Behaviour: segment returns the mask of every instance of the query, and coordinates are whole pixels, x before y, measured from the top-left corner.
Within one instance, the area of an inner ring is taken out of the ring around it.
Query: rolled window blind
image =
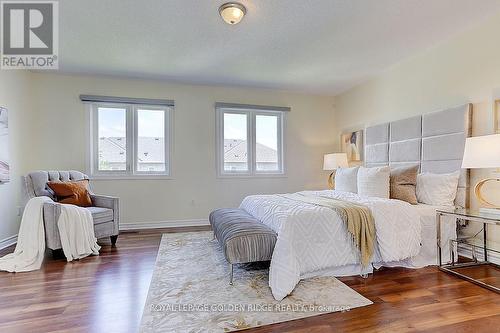
[[[226,109],[243,110],[249,110],[270,111],[274,111],[287,112],[291,111],[291,108],[289,107],[272,106],[258,105],[245,104],[229,103],[218,102],[214,104],[216,108]]]
[[[101,103],[116,103],[131,104],[146,105],[165,106],[174,107],[174,100],[160,99],[137,98],[121,97],[108,96],[90,95],[80,95],[80,99],[82,102]]]

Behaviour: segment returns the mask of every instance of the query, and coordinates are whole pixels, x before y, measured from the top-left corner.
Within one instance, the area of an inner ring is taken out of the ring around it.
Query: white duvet
[[[280,300],[291,293],[301,278],[313,276],[318,272],[341,266],[360,265],[359,251],[354,246],[343,222],[332,209],[287,199],[278,195],[251,195],[243,200],[240,207],[275,231],[278,236],[270,266],[269,284],[275,299]],[[421,225],[419,216],[408,203],[402,201],[369,197],[362,197],[352,193],[327,190],[329,191],[303,191],[309,195],[320,195],[360,203],[370,208],[375,221],[376,233],[375,255],[372,262],[391,262],[403,260],[419,254],[421,243]]]

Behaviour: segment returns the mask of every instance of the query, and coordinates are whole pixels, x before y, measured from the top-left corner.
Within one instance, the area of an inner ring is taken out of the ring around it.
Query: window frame
[[[244,108],[216,107],[216,166],[218,178],[232,178],[277,177],[286,177],[285,158],[285,126],[286,112],[282,111],[253,108]],[[247,159],[248,171],[226,171],[224,168],[224,113],[235,114],[243,114],[247,116]],[[279,169],[275,171],[271,170],[257,170],[256,151],[256,116],[277,116],[277,143],[278,165]]]
[[[170,176],[170,149],[171,151],[170,142],[171,142],[170,137],[170,119],[171,107],[164,106],[150,105],[134,105],[133,111],[134,123],[134,149],[133,170],[133,174],[139,176]],[[165,159],[164,163],[165,167],[165,171],[161,172],[142,171],[138,171],[138,160],[137,156],[138,148],[138,119],[139,109],[146,110],[156,110],[164,112],[164,153]]]
[[[173,110],[173,106],[104,102],[93,102],[89,104],[90,109],[89,134],[88,172],[91,177],[95,179],[134,179],[161,178],[170,179],[172,171],[171,163],[172,139],[172,127],[171,129]],[[99,128],[98,113],[99,108],[116,108],[125,109],[126,115],[126,170],[99,170]],[[164,111],[165,168],[165,172],[138,171],[137,159],[138,145],[138,110],[140,109]]]

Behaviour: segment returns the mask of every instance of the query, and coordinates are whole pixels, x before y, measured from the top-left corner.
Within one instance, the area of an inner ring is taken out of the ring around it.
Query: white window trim
[[[171,119],[170,121],[172,110],[170,107],[161,106],[143,105],[134,105],[133,120],[134,132],[133,136],[134,140],[134,145],[133,149],[134,153],[133,164],[133,174],[137,176],[170,176],[170,171],[171,165],[170,161],[171,141],[170,135],[171,129]],[[138,159],[135,153],[138,151],[138,114],[137,109],[158,110],[164,111],[164,134],[165,140],[169,140],[165,144],[165,167],[167,171],[165,172],[138,171]]]
[[[141,180],[146,179],[172,179],[172,165],[171,160],[173,133],[172,127],[173,111],[173,106],[131,104],[103,102],[93,102],[91,103],[86,103],[86,109],[88,127],[86,141],[87,139],[87,172],[91,179],[99,180],[100,179],[106,180],[133,179]],[[99,170],[98,165],[99,161],[98,156],[98,107],[110,107],[126,109],[126,131],[127,143],[126,148],[127,152],[126,161],[126,171],[108,170]],[[138,123],[137,119],[138,109],[161,110],[165,111],[165,123],[164,127],[165,135],[165,156],[166,172],[150,172],[137,170],[137,141]]]
[[[286,177],[285,156],[285,146],[286,142],[285,137],[286,112],[261,109],[237,109],[222,107],[216,107],[216,169],[218,178],[263,178]],[[247,153],[248,171],[224,171],[224,113],[241,114],[247,115]],[[256,156],[256,127],[255,120],[257,115],[273,115],[278,117],[278,126],[277,130],[278,140],[278,164],[281,170],[273,171],[260,171],[256,170],[256,162],[254,157]]]

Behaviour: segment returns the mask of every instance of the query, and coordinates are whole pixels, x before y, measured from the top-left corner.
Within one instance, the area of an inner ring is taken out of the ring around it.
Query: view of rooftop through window
[[[231,171],[248,171],[248,155],[247,132],[247,114],[240,114],[224,113],[224,170]]]
[[[126,108],[109,108],[99,108],[98,117],[98,133],[99,139],[98,143],[99,157],[98,166],[99,170],[108,171],[113,170],[122,171],[126,171],[126,162],[127,158],[126,153]]]
[[[137,171],[143,172],[146,171],[165,172],[165,166],[165,113],[161,110],[137,109],[137,128],[138,132],[137,155]]]
[[[226,112],[224,115],[224,171],[248,171],[248,164],[247,123],[248,115],[243,113],[232,113]],[[256,162],[256,167],[257,171],[274,171],[279,170],[278,153],[278,117],[274,115],[256,115],[255,120],[256,142],[255,146]]]
[[[266,115],[257,115],[255,128],[256,132],[256,165],[257,171],[274,171],[279,170],[277,149],[278,131],[278,118],[273,115],[268,116]],[[260,148],[261,145],[265,147]]]
[[[104,171],[122,171],[126,170],[127,151],[126,126],[126,109],[120,108],[100,107],[98,114],[98,131],[99,141],[98,145],[99,153],[99,170]],[[165,113],[161,110],[137,109],[137,129],[138,133],[137,152],[137,164],[136,169],[140,172],[165,172]]]

